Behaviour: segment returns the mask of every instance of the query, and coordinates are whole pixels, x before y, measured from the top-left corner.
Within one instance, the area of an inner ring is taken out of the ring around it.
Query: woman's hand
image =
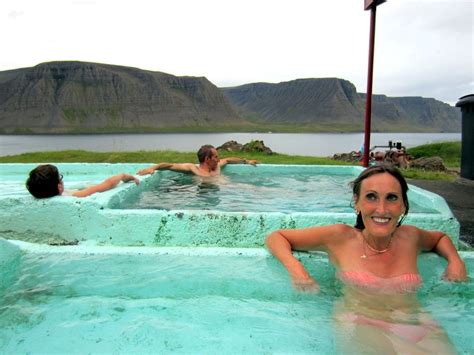
[[[123,183],[124,182],[127,182],[132,181],[137,185],[139,185],[140,181],[135,177],[133,175],[127,174],[123,174],[121,179]]]
[[[309,276],[306,278],[292,278],[292,284],[294,289],[301,292],[310,293],[318,293],[320,289],[319,285],[316,281],[316,280]]]
[[[292,283],[294,289],[301,292],[314,293],[319,292],[319,285],[314,278],[311,277],[302,264],[298,262],[297,264],[296,264],[287,271],[289,271]]]
[[[443,278],[448,281],[456,282],[460,282],[467,281],[467,272],[465,264],[463,260],[461,259],[456,259],[454,260],[449,262],[443,275]]]

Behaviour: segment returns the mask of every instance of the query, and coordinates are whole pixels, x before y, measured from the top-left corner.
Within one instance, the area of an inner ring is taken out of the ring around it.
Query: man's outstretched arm
[[[249,160],[244,158],[234,157],[230,157],[226,158],[220,159],[219,164],[220,167],[222,167],[228,164],[247,164],[254,165],[254,166],[259,163],[258,162],[257,160]]]
[[[148,168],[142,169],[137,172],[138,175],[143,175],[152,174],[157,170],[169,170],[178,172],[198,174],[198,170],[196,166],[194,164],[190,163],[159,163]]]

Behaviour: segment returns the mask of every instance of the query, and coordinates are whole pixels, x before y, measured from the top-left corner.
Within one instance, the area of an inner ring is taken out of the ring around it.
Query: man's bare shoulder
[[[177,167],[190,168],[197,167],[196,164],[190,163],[174,163],[173,166]]]
[[[174,163],[167,169],[180,172],[191,173],[198,175],[199,175],[199,169],[195,164],[191,163]]]

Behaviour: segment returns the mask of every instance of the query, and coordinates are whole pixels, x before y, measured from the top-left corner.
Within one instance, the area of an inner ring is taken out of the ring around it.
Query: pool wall
[[[231,247],[255,247],[263,245],[265,237],[272,231],[283,228],[298,228],[337,223],[354,224],[356,216],[352,213],[318,213],[238,212],[227,212],[211,210],[148,210],[116,209],[112,208],[141,189],[145,189],[160,175],[141,177],[141,184],[120,184],[117,188],[85,198],[59,197],[38,200],[29,195],[24,185],[27,175],[37,164],[0,164],[0,175],[2,179],[3,189],[0,195],[0,234],[3,238],[50,244],[65,244],[78,240],[81,244],[129,246],[208,246]],[[410,185],[409,199],[438,212],[436,213],[409,213],[405,223],[432,230],[441,230],[451,236],[456,245],[459,238],[459,225],[442,197]],[[138,170],[151,164],[56,164],[63,174],[66,182],[83,179],[97,183],[110,176],[122,172],[133,174]],[[362,167],[342,166],[259,165],[257,168],[245,165],[233,165],[225,168],[224,172],[239,169],[239,173],[252,174],[269,171],[275,173],[285,170],[332,174],[348,174],[355,177],[362,171]]]
[[[15,268],[22,257],[23,253],[42,254],[46,255],[53,254],[86,255],[129,255],[138,257],[144,255],[171,255],[201,257],[235,256],[240,257],[260,259],[268,259],[282,271],[286,271],[283,266],[264,248],[238,248],[216,247],[196,247],[192,248],[180,247],[164,247],[160,248],[150,247],[143,247],[95,246],[82,245],[74,246],[64,246],[59,248],[55,246],[26,242],[18,240],[5,240],[0,237],[0,266],[13,265]],[[318,279],[327,276],[328,266],[334,273],[335,269],[329,261],[326,253],[317,251],[315,252],[294,252],[295,256],[304,263],[305,267],[317,272]],[[446,260],[434,252],[423,253],[419,256],[418,265],[420,272],[426,277],[432,277],[439,279],[443,273],[447,264]],[[474,261],[474,252],[468,251],[458,251],[461,258],[469,265]],[[282,273],[287,276],[286,272]]]

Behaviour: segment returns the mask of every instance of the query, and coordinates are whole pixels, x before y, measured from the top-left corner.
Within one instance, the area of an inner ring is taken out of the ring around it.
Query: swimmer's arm
[[[122,173],[109,178],[105,180],[101,183],[78,191],[73,193],[72,196],[77,197],[86,197],[98,192],[103,192],[111,189],[118,185],[121,181],[125,182],[132,181],[138,185],[140,181],[132,175]]]
[[[159,163],[148,168],[140,170],[136,173],[139,175],[143,175],[152,174],[157,170],[169,170],[179,172],[198,174],[199,174],[199,172],[197,168],[194,164],[190,163]]]
[[[266,238],[266,245],[269,250],[283,265],[287,270],[292,280],[294,287],[301,290],[316,290],[318,286],[317,282],[312,278],[299,260],[292,255],[292,250],[299,250],[303,251],[314,250],[322,250],[327,249],[329,244],[331,244],[331,240],[335,240],[334,236],[340,232],[341,227],[337,224],[332,226],[316,227],[301,229],[295,229],[279,230],[272,233]]]
[[[443,276],[448,281],[467,281],[467,270],[464,262],[460,257],[456,249],[449,236],[442,232],[438,231],[427,231],[419,229],[421,235],[420,239],[421,249],[424,251],[431,251],[436,253],[446,259],[448,263]]]
[[[256,166],[255,165],[259,162],[256,160],[248,160],[244,158],[234,157],[230,157],[226,158],[220,159],[219,164],[220,167],[222,167],[228,164],[248,164]]]

